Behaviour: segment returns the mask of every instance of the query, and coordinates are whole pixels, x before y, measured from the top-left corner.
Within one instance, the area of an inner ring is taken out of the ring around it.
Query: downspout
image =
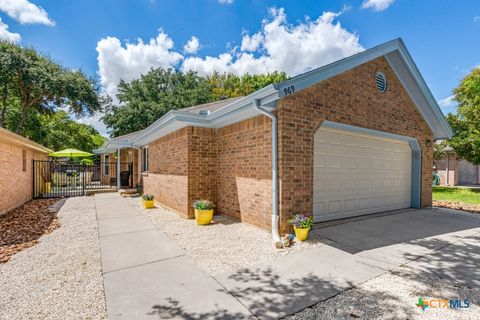
[[[254,107],[261,113],[266,116],[270,118],[272,123],[272,224],[271,231],[273,239],[276,244],[281,241],[279,233],[279,224],[278,201],[278,143],[277,136],[278,132],[277,117],[273,113],[266,110],[261,107],[258,98],[254,102]]]
[[[120,148],[118,148],[117,151],[117,170],[116,174],[117,186],[117,190],[120,190],[121,186],[120,181]]]

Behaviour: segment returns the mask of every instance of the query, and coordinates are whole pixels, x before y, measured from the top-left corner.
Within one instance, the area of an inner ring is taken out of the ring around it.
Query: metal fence
[[[87,190],[96,189],[107,189],[116,188],[117,184],[117,162],[102,162],[91,165],[79,164],[66,161],[47,161],[33,160],[33,198],[71,197],[85,195]],[[126,188],[133,188],[133,164],[121,162],[120,165],[120,186]]]

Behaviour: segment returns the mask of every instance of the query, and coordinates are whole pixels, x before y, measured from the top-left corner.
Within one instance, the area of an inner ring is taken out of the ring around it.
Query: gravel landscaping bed
[[[449,209],[460,210],[465,211],[473,213],[480,213],[480,204],[475,204],[458,202],[454,201],[434,200],[433,199],[432,206],[436,207],[451,208]]]
[[[309,240],[305,242],[295,242],[291,247],[283,249],[276,249],[270,233],[263,230],[220,215],[214,216],[214,224],[207,226],[197,226],[195,220],[182,218],[178,214],[159,206],[153,209],[144,209],[141,204],[141,199],[137,197],[127,198],[158,227],[172,239],[208,273],[212,275],[229,272],[278,257],[321,245],[320,240],[309,236]]]
[[[369,281],[355,288],[344,292],[334,297],[317,304],[285,319],[292,320],[346,319],[393,319],[397,320],[408,319],[453,319],[458,320],[479,319],[480,309],[478,302],[480,298],[480,290],[456,284],[429,274],[418,272],[409,267],[405,266],[393,270]],[[423,312],[416,304],[419,297],[426,299],[446,299],[455,298],[470,299],[471,303],[468,309],[428,308]]]
[[[105,303],[95,207],[93,197],[79,197],[68,199],[58,213],[60,227],[55,231],[40,238],[37,245],[22,251],[15,255],[6,263],[0,265],[0,319],[106,319]]]
[[[36,240],[43,235],[51,232],[58,227],[56,212],[48,209],[58,200],[48,199],[41,199],[37,200],[32,200],[25,204],[1,216],[0,217],[0,263],[6,263],[12,256],[18,252],[34,245],[39,241]]]

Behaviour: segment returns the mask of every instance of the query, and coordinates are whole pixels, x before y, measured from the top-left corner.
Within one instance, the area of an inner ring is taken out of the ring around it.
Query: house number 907
[[[283,89],[285,97],[286,96],[292,94],[295,92],[295,88],[292,84],[292,86],[287,87]]]

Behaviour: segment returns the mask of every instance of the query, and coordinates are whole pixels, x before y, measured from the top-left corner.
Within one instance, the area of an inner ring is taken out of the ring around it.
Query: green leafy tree
[[[458,87],[454,89],[455,99],[458,103],[457,110],[457,114],[448,114],[447,119],[453,130],[453,136],[449,144],[459,156],[471,162],[476,165],[480,164],[480,68],[476,68],[468,75],[463,79]]]
[[[151,124],[169,111],[204,103],[212,101],[213,99],[208,82],[203,78],[192,72],[183,73],[176,70],[157,68],[159,69],[152,69],[146,74],[137,79],[130,82],[121,81],[118,86],[118,92],[117,97],[120,105],[108,104],[105,115],[103,119],[108,128],[112,128],[111,135],[114,137],[143,129]]]
[[[1,103],[0,120],[0,126],[5,127],[7,114],[11,104],[15,101],[21,105],[21,112],[17,122],[12,130],[20,134],[29,117],[32,113],[31,109],[35,110],[42,114],[55,112],[60,108],[66,110],[77,116],[93,115],[97,111],[101,110],[101,103],[98,93],[98,87],[93,79],[86,76],[81,70],[69,70],[54,61],[50,58],[39,54],[32,48],[24,48],[18,45],[4,41],[0,41],[0,99]]]
[[[221,74],[216,72],[206,78],[211,87],[212,94],[215,100],[218,100],[225,97],[232,97],[245,96],[273,83],[277,83],[287,79],[286,73],[276,72],[256,75],[246,74],[242,76],[238,76],[233,74]]]
[[[67,148],[74,148],[90,152],[95,149],[101,146],[105,140],[105,137],[101,136],[98,131],[91,126],[79,123],[71,119],[67,112],[63,111],[59,111],[49,114],[41,114],[36,109],[31,109],[24,126],[22,130],[22,134],[32,140],[56,151]],[[21,106],[12,105],[9,109],[6,119],[7,128],[10,124],[15,124],[21,116],[22,110]]]
[[[106,115],[102,118],[108,128],[112,129],[111,135],[114,137],[143,129],[147,127],[155,121],[171,110],[175,110],[195,105],[232,97],[245,96],[270,84],[283,81],[287,78],[285,73],[276,72],[263,75],[245,75],[240,77],[233,74],[224,74],[214,73],[207,77],[200,77],[194,72],[188,72],[184,73],[177,70],[165,69],[153,69],[138,79],[129,82],[121,81],[118,87],[119,92],[117,96],[119,104],[108,103]]]

